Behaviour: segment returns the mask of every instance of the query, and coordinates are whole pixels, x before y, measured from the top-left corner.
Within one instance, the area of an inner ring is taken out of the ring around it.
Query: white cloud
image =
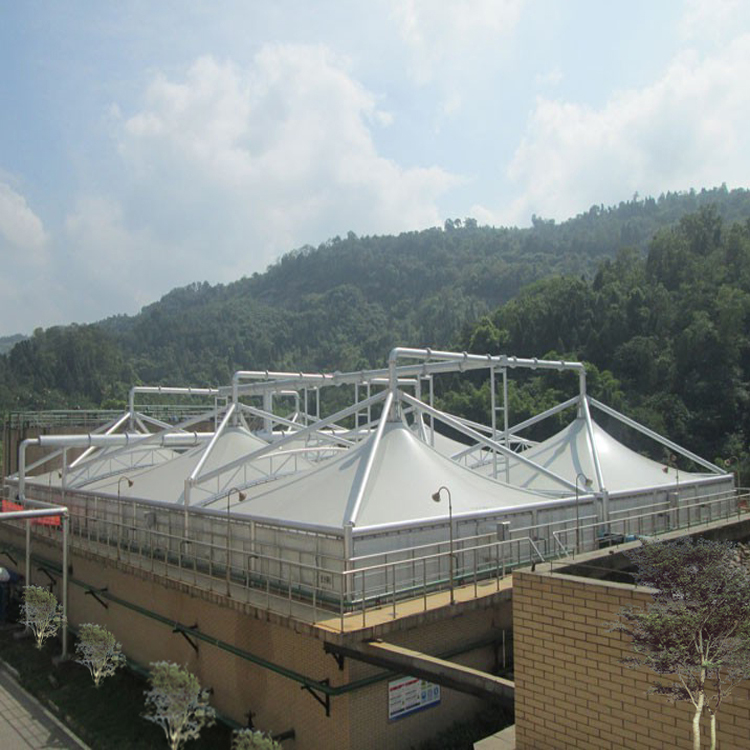
[[[0,330],[5,334],[20,332],[28,333],[38,322],[39,309],[54,308],[57,303],[47,295],[51,257],[51,239],[41,220],[29,206],[25,198],[7,183],[0,181],[0,258],[2,265],[0,276]],[[40,297],[40,290],[45,291]]]
[[[723,41],[735,34],[738,28],[746,28],[750,17],[750,9],[744,0],[687,0],[685,12],[679,22],[678,29],[683,38],[690,44],[707,40],[715,43]]]
[[[64,228],[65,245],[69,248],[67,261],[76,271],[77,280],[87,291],[88,317],[97,317],[100,302],[106,302],[103,308],[115,312],[135,312],[142,306],[164,292],[163,282],[167,266],[165,261],[169,254],[146,230],[131,229],[125,226],[122,208],[115,200],[96,196],[78,198],[75,209],[66,217]]]
[[[676,57],[661,78],[647,88],[615,93],[601,110],[574,103],[538,98],[523,138],[508,169],[508,176],[519,188],[520,196],[500,219],[504,222],[527,222],[533,212],[546,217],[565,218],[594,203],[614,203],[634,193],[653,194],[668,190],[716,185],[725,182],[731,186],[746,184],[750,166],[750,143],[746,137],[750,111],[750,89],[746,83],[750,74],[750,34],[735,39],[712,57],[702,57],[694,52],[685,52]]]
[[[12,255],[14,260],[23,264],[34,265],[42,264],[46,257],[46,247],[48,238],[42,222],[29,206],[24,197],[15,191],[7,183],[0,183],[0,234],[2,254],[4,261],[10,260]]]
[[[148,226],[153,239],[181,256],[181,273],[191,272],[190,279],[227,280],[261,268],[281,252],[352,229],[360,234],[402,231],[441,223],[435,200],[458,179],[436,167],[404,167],[376,153],[372,130],[390,124],[391,114],[379,110],[375,97],[348,74],[345,63],[321,46],[263,45],[249,70],[205,56],[194,63],[180,82],[159,74],[148,87],[143,108],[122,122],[118,143],[130,184],[124,217],[139,215],[139,226]]]
[[[97,197],[79,198],[59,231],[42,237],[37,230],[27,232],[30,238],[22,251],[19,243],[11,253],[3,253],[4,272],[0,277],[0,326],[3,333],[21,332],[29,333],[36,327],[75,322],[91,322],[116,313],[133,313],[165,292],[164,282],[166,278],[162,261],[166,256],[161,247],[143,231],[134,231],[125,227],[119,205],[114,201]]]
[[[497,46],[502,39],[511,36],[518,22],[527,0],[454,0],[448,3],[437,3],[432,0],[393,0],[391,14],[397,25],[402,38],[410,50],[411,56],[410,76],[418,83],[425,84],[444,72],[446,66],[453,69],[462,65],[462,58],[473,58],[480,50]]]
[[[560,84],[563,79],[563,74],[559,67],[556,67],[543,73],[538,73],[535,75],[534,82],[537,88],[543,88],[554,87]]]
[[[160,73],[152,77],[137,108],[117,101],[106,106],[105,119],[113,133],[118,159],[107,167],[106,190],[90,186],[72,199],[64,221],[49,234],[24,199],[0,179],[0,252],[14,256],[5,271],[13,283],[0,302],[1,327],[7,332],[65,321],[93,321],[120,312],[133,313],[173,288],[194,281],[227,282],[262,269],[285,251],[353,230],[359,234],[388,233],[441,224],[436,200],[460,179],[432,165],[403,166],[378,154],[372,134],[393,124],[393,114],[379,106],[377,98],[348,73],[347,63],[322,46],[264,45],[246,68],[205,55],[191,63],[182,75]],[[23,306],[23,299],[33,289],[38,301],[33,310]],[[21,267],[34,259],[38,261],[31,274]]]

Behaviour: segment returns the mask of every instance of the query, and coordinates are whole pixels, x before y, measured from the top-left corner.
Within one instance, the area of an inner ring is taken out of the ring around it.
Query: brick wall
[[[112,631],[120,642],[126,655],[146,668],[152,661],[169,660],[185,666],[197,676],[202,686],[213,688],[212,705],[239,723],[246,724],[248,711],[252,711],[257,728],[276,733],[295,728],[296,740],[283,745],[290,750],[318,750],[349,747],[349,695],[334,697],[331,703],[331,716],[327,718],[324,708],[296,682],[201,640],[196,640],[197,653],[182,635],[175,633],[170,625],[111,601],[106,608],[80,586],[70,583],[69,588],[69,621],[75,627],[84,622],[98,623]],[[164,582],[145,572],[131,569],[86,553],[71,552],[72,577],[95,589],[106,587],[112,595],[188,627],[196,625],[201,632],[274,663],[319,680],[329,678],[334,686],[349,681],[348,667],[340,672],[334,660],[324,653],[322,640],[306,632],[297,632],[293,626],[274,621],[263,613],[251,614],[244,605],[190,594],[189,586],[176,582]],[[35,555],[59,561],[59,548],[35,536],[32,546]],[[4,525],[0,529],[0,541],[22,546],[23,538]],[[33,568],[32,583],[46,586],[50,580]],[[61,594],[58,576],[55,592]]]
[[[646,590],[627,585],[550,573],[545,566],[536,572],[516,572],[513,578],[517,750],[632,750],[672,748],[691,750],[692,705],[686,704],[673,705],[646,692],[654,676],[646,670],[632,670],[620,664],[620,659],[632,655],[626,636],[607,630],[623,606],[642,606],[652,599]],[[742,683],[724,703],[717,719],[718,745],[721,750],[747,750],[750,746],[750,683]],[[704,731],[708,729],[708,720],[704,719]]]
[[[276,733],[295,728],[296,740],[283,743],[287,750],[374,749],[408,750],[459,719],[467,719],[483,706],[481,700],[453,690],[442,689],[441,704],[392,722],[388,720],[388,680],[384,680],[331,699],[329,718],[321,705],[295,681],[197,639],[197,653],[182,635],[173,632],[172,622],[189,626],[197,625],[200,632],[316,680],[328,679],[333,687],[367,678],[384,670],[347,658],[341,671],[334,659],[323,651],[324,638],[355,642],[375,637],[431,654],[439,654],[511,628],[511,610],[509,596],[488,597],[464,606],[446,607],[341,636],[210,594],[200,594],[182,582],[164,579],[82,550],[71,549],[72,577],[94,590],[106,587],[111,595],[167,618],[166,623],[110,600],[106,608],[73,581],[69,586],[69,620],[75,626],[91,621],[109,628],[121,643],[126,654],[143,666],[160,659],[181,663],[197,675],[202,685],[214,689],[212,704],[239,723],[245,723],[247,711],[253,711],[256,727]],[[490,669],[496,657],[488,645],[454,658],[457,662],[481,669]],[[35,535],[32,544],[34,555],[60,562],[60,547]],[[0,527],[0,546],[24,547],[23,531],[3,523]],[[31,582],[47,586],[50,580],[32,567]],[[24,560],[22,553],[18,562],[22,573]],[[61,593],[58,575],[55,591]]]
[[[471,718],[486,705],[482,700],[454,690],[441,688],[441,704],[393,721],[388,720],[388,681],[377,683],[351,695],[351,748],[387,748],[391,750],[409,750],[425,739],[437,735],[456,721]],[[451,617],[450,610],[433,612],[434,620],[405,630],[383,634],[383,640],[432,655],[439,655],[462,643],[467,644],[510,627],[510,602],[505,602],[502,607],[481,609]],[[451,661],[488,672],[493,666],[495,656],[491,647],[484,647],[455,657]],[[380,670],[362,663],[350,662],[352,679],[360,679]]]

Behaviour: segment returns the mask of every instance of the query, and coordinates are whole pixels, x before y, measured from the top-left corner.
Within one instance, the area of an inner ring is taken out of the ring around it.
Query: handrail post
[[[499,591],[500,585],[500,542],[496,542],[495,545],[496,567],[496,572],[495,576],[496,580],[496,591]]]
[[[392,563],[391,568],[393,580],[392,599],[392,615],[395,620],[396,617],[396,590],[397,586],[396,577],[396,572],[395,567],[396,563]]]
[[[344,568],[340,576],[340,625],[340,632],[344,632],[344,614],[345,604],[344,600],[346,588],[346,562]],[[305,398],[307,398],[307,391],[305,391]],[[305,410],[307,414],[307,406]]]
[[[365,627],[366,625],[366,611],[365,588],[366,588],[365,579],[366,574],[363,570],[362,575],[362,626]]]
[[[477,553],[476,548],[473,553],[473,563],[474,585],[474,597],[476,598],[478,594],[477,591]]]
[[[69,514],[66,512],[62,514],[62,566],[62,600],[63,614],[62,637],[62,660],[67,659],[68,653],[68,563],[69,522]]]
[[[26,523],[25,531],[26,537],[25,564],[26,586],[32,585],[31,582],[31,521],[27,518],[25,523]]]

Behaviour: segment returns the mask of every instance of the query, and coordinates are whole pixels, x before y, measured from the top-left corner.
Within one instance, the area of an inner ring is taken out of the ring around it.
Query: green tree
[[[182,667],[174,663],[162,661],[151,664],[151,672],[150,679],[151,689],[145,692],[147,711],[143,717],[161,726],[164,731],[171,750],[177,750],[188,740],[198,738],[202,728],[213,724],[215,720],[215,711],[209,704],[209,691],[202,689],[196,676]]]
[[[705,711],[710,717],[710,748],[716,748],[716,717],[723,701],[739,682],[750,677],[750,571],[735,562],[732,545],[713,541],[684,539],[669,543],[655,542],[646,544],[628,555],[638,568],[636,577],[639,584],[654,588],[653,602],[641,609],[630,607],[621,610],[620,619],[612,628],[630,637],[635,655],[622,661],[629,667],[645,667],[670,681],[655,681],[649,691],[673,702],[688,701],[693,707],[692,733],[694,750],[700,750],[700,718]]]
[[[268,735],[260,731],[249,729],[234,731],[232,741],[231,750],[281,750],[281,744]]]
[[[114,674],[117,668],[124,665],[126,660],[121,650],[121,644],[117,642],[113,634],[102,626],[90,623],[83,623],[79,630],[76,651],[79,657],[76,661],[88,668],[94,680],[95,687],[99,687],[103,679]]]
[[[45,640],[50,637],[54,636],[65,622],[62,606],[52,592],[45,588],[39,586],[29,585],[24,588],[24,600],[22,605],[23,621],[27,628],[31,629],[36,639],[36,648],[41,649]]]

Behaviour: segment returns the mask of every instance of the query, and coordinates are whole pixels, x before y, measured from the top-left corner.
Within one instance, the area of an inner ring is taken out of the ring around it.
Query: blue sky
[[[174,287],[195,281],[226,282],[260,271],[286,251],[353,231],[359,235],[392,233],[442,224],[445,218],[474,216],[481,224],[527,226],[533,214],[562,221],[592,206],[675,190],[716,186],[747,187],[750,170],[750,4],[737,0],[632,0],[626,3],[589,0],[378,0],[339,2],[288,0],[229,2],[98,2],[0,1],[0,310],[0,335],[136,312]]]

